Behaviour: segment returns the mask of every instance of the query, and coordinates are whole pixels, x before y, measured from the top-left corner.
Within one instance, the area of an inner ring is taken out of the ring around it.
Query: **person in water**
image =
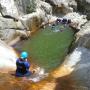
[[[56,23],[57,25],[61,23],[62,20],[59,18],[57,18]]]
[[[30,70],[29,72],[30,64],[27,60],[28,54],[27,52],[22,52],[21,55],[21,57],[17,59],[16,64],[17,69],[16,70],[16,76],[19,77],[25,77],[26,75],[26,77],[31,75],[31,74]]]

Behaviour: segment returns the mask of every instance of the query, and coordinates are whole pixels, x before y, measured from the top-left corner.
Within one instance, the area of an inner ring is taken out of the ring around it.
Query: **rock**
[[[18,8],[18,13],[19,11],[20,15],[22,15],[24,14],[22,13],[27,14],[35,12],[37,8],[39,8],[45,10],[45,12],[50,13],[51,13],[52,9],[52,8],[50,4],[40,0],[15,0],[16,4]]]
[[[0,39],[6,42],[8,42],[12,40],[15,36],[16,32],[14,29],[1,29],[0,32]]]
[[[90,21],[86,23],[76,35],[76,42],[75,42],[77,46],[83,46],[87,48],[90,48]]]
[[[84,15],[80,15],[79,13],[73,12],[74,13],[69,13],[64,16],[63,18],[71,19],[72,23],[71,22],[71,26],[77,29],[80,29],[82,25],[84,25],[87,21],[86,16]]]
[[[58,13],[62,12],[65,13],[73,12],[74,11],[72,10],[77,8],[77,2],[76,4],[75,0],[46,0],[46,2],[50,3],[54,8],[54,13],[56,11]]]
[[[86,0],[86,2],[90,3],[90,0]]]
[[[0,17],[0,29],[4,29],[13,28],[17,28],[17,26],[15,22],[14,23],[13,19],[11,19]]]
[[[9,42],[17,36],[20,35],[21,36],[22,35],[26,35],[26,31],[25,33],[26,30],[24,29],[26,29],[22,24],[20,21],[16,22],[12,19],[4,18],[1,16],[0,17],[0,39],[1,39],[6,42],[8,43]],[[20,31],[18,35],[17,30],[21,31],[21,32],[20,34]],[[25,34],[21,33],[24,32]]]
[[[36,1],[38,0],[15,0],[16,5],[18,9],[18,11],[21,17],[21,15],[23,15],[28,14],[34,12],[35,12],[36,8]]]
[[[18,37],[18,38],[22,37],[23,38],[28,38],[30,34],[30,31],[23,30],[13,29],[2,29],[4,30],[0,30],[0,39],[5,42],[10,45],[14,45],[17,41],[15,43],[15,40],[13,44],[9,44],[10,43],[15,39]],[[20,41],[20,40],[21,39],[17,40]]]
[[[86,15],[87,15],[87,19],[89,19],[90,21],[90,0],[76,0],[77,4],[77,7],[78,11]]]
[[[38,30],[41,25],[42,22],[47,22],[50,17],[50,16],[52,13],[52,9],[51,5],[45,2],[40,0],[36,0],[36,7],[35,12],[33,12],[29,14],[24,15],[20,17],[19,16],[19,20],[23,23],[24,27],[28,28],[26,29],[29,30],[36,30],[37,29]]]
[[[45,12],[40,9],[37,9],[36,12],[34,12],[30,14],[25,15],[19,18],[20,20],[27,29],[28,30],[34,30],[38,29],[42,22],[43,19],[44,21],[45,17]]]
[[[16,55],[14,50],[6,44],[0,40],[0,52],[1,50],[0,55],[0,72],[7,72],[8,71],[15,70],[16,66],[15,62],[16,64],[17,55]]]
[[[50,4],[43,1],[39,1],[37,0],[36,4],[37,2],[37,8],[40,8],[42,11],[43,9],[46,14],[50,14],[51,16],[52,12],[52,6]],[[39,2],[39,3],[38,4],[38,2]]]
[[[23,2],[23,0],[16,1],[14,2],[13,0],[9,1],[9,0],[4,1],[6,0],[1,0],[0,2],[1,6],[0,25],[1,30],[1,36],[2,40],[6,40],[6,42],[7,42],[9,38],[13,36],[14,36],[16,30],[20,29],[21,30],[21,34],[20,35],[22,34],[22,30],[26,30],[24,29],[31,30],[35,30],[39,28],[42,22],[47,21],[49,21],[46,19],[50,18],[47,16],[52,13],[52,8],[48,3],[38,0],[35,1],[35,3],[37,2],[39,2],[39,4],[37,3],[36,6],[38,8],[35,8],[35,11],[37,11],[30,14],[28,14],[24,16],[20,16],[19,17],[18,12],[17,8],[19,8],[15,6],[15,2],[19,2],[19,5],[22,1]],[[13,32],[12,36],[9,34],[8,33],[7,37],[5,37],[7,32],[7,31],[11,32]],[[18,21],[14,21],[15,18],[18,18]],[[23,9],[25,9],[26,11],[25,7],[26,9],[26,6],[23,7],[22,5]],[[4,32],[6,34],[4,35],[2,35]],[[31,1],[30,2],[26,1],[24,3],[26,2],[30,3]],[[10,3],[10,6],[7,5]],[[15,31],[13,30],[16,29]],[[9,30],[10,28],[10,31]]]
[[[13,17],[17,17],[16,18],[20,15],[18,15],[18,11],[15,5],[14,0],[0,0],[1,7],[1,11],[5,17],[5,15],[8,15]]]
[[[80,88],[80,87],[82,88],[77,90],[83,90],[85,87],[85,90],[89,90],[90,88],[90,83],[89,85],[90,81],[90,77],[89,79],[90,75],[90,50],[83,47],[77,47],[68,57],[67,59],[66,57],[66,62],[64,64],[65,67],[69,67],[73,69],[73,71],[67,76],[71,78],[72,78],[76,85],[75,86],[76,88]]]

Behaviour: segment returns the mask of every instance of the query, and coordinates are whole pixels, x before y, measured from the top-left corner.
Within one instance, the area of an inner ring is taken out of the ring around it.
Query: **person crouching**
[[[29,72],[30,64],[27,60],[28,54],[27,52],[22,52],[21,55],[21,57],[17,59],[16,64],[16,68],[17,66],[16,71],[16,77],[26,77],[31,75],[31,74],[30,70]]]

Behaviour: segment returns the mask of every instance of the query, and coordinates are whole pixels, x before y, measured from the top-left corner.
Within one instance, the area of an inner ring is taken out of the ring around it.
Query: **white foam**
[[[27,80],[32,80],[33,82],[37,82],[48,76],[48,73],[45,73],[45,70],[42,68],[38,67],[37,69],[36,67],[35,73]]]
[[[82,59],[82,61],[86,60],[87,61],[90,57],[90,51],[87,49],[83,47],[77,47],[69,57],[67,62],[66,63],[67,66],[72,67],[76,65],[77,63],[81,62]]]

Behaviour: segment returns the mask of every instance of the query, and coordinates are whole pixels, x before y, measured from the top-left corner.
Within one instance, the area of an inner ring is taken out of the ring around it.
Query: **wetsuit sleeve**
[[[27,67],[29,70],[30,64],[29,62],[25,62],[26,69]]]
[[[16,65],[19,61],[19,60],[18,58],[16,61]]]

